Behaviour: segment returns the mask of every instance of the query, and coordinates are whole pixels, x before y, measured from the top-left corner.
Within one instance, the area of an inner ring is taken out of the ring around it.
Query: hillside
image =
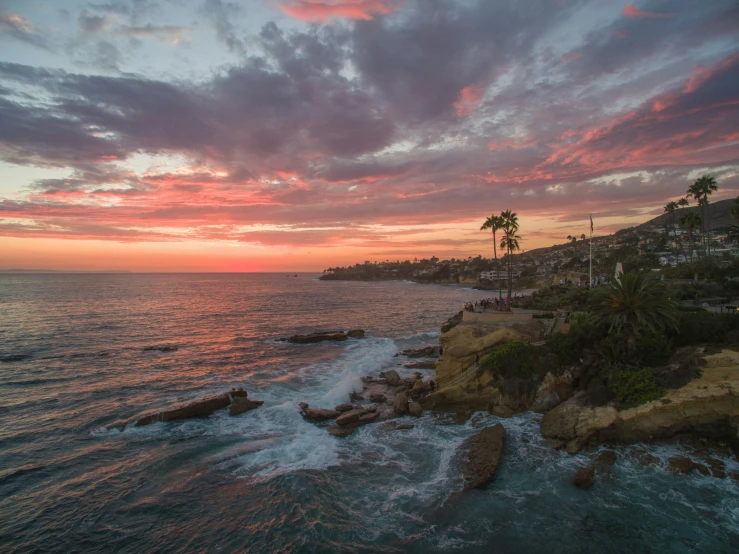
[[[726,227],[734,222],[730,213],[730,209],[734,203],[734,199],[728,199],[709,204],[709,213],[710,229],[716,229]],[[664,213],[636,227],[636,229],[643,229],[652,225],[661,226],[668,224],[668,214]],[[698,206],[692,206],[687,208],[681,209],[676,212],[676,221],[679,221],[680,216],[688,211],[693,211],[698,213]]]

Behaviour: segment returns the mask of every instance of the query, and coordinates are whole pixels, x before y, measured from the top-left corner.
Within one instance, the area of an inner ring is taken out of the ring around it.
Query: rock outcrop
[[[483,429],[463,442],[461,447],[462,459],[461,469],[464,479],[464,489],[467,490],[479,487],[487,483],[495,474],[501,460],[506,432],[501,423]]]
[[[440,353],[440,346],[428,346],[423,348],[417,349],[410,349],[402,351],[400,354],[405,356],[409,358],[437,358]]]
[[[401,415],[408,413],[408,398],[404,391],[396,394],[393,400],[393,409],[396,414]]]
[[[400,380],[399,374],[394,370],[390,370],[385,372],[384,373],[384,377],[388,385],[393,386],[397,386]]]
[[[311,408],[306,404],[302,411],[302,415],[307,421],[317,422],[333,420],[340,416],[341,412],[335,409]]]
[[[668,391],[662,398],[633,408],[620,411],[611,406],[594,407],[585,404],[582,392],[544,414],[541,423],[541,431],[544,438],[561,440],[575,447],[602,442],[632,443],[670,437],[684,433],[692,433],[715,438],[736,439],[739,425],[739,352],[724,350],[717,354],[706,356],[701,377],[678,389]]]
[[[233,400],[229,407],[229,415],[234,416],[257,408],[263,405],[264,401],[252,400],[249,399],[245,396],[238,396],[233,398]]]
[[[250,410],[262,405],[263,401],[251,401],[243,402],[247,400],[247,392],[242,389],[232,389],[231,391],[215,396],[201,399],[158,412],[147,414],[138,418],[135,423],[136,426],[143,426],[158,422],[176,421],[186,419],[207,417],[217,410],[227,408],[234,402],[238,401],[240,406],[241,412]]]
[[[360,329],[355,329],[347,332],[339,331],[327,331],[317,332],[305,335],[294,335],[290,337],[277,339],[279,341],[284,341],[297,344],[311,344],[326,341],[345,341],[351,338],[363,338],[365,334],[364,330]]]

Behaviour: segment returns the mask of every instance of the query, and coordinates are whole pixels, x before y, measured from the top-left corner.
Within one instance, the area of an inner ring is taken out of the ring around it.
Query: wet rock
[[[595,482],[595,467],[591,467],[587,468],[583,468],[576,472],[572,480],[572,484],[576,487],[586,489],[591,487]]]
[[[233,401],[229,407],[229,415],[234,416],[257,408],[263,405],[264,401],[251,400],[244,396],[238,396],[233,399]]]
[[[581,444],[577,440],[573,440],[571,441],[570,441],[566,444],[565,449],[568,454],[573,455],[577,453],[580,449],[581,448]]]
[[[335,410],[338,412],[343,413],[351,410],[355,408],[350,404],[346,403],[345,404],[341,404],[335,407]]]
[[[345,437],[351,435],[354,431],[360,425],[356,424],[352,424],[344,426],[333,425],[328,428],[328,432],[333,436],[340,437]]]
[[[439,346],[428,346],[418,349],[408,349],[401,352],[401,354],[407,357],[412,358],[435,358],[439,356]]]
[[[500,463],[506,432],[501,423],[483,429],[465,440],[461,445],[462,459],[461,471],[465,482],[464,489],[467,490],[479,487],[487,483],[494,475]]]
[[[385,371],[384,376],[388,385],[393,386],[397,386],[400,381],[399,374],[394,370],[390,370],[386,372]]]
[[[345,412],[337,417],[336,424],[340,426],[345,426],[359,421],[361,417],[371,412],[372,411],[365,408],[356,408],[350,411]]]
[[[381,393],[378,393],[374,392],[376,393],[371,393],[369,399],[372,402],[384,403],[387,399],[385,395]]]
[[[318,332],[305,335],[293,335],[292,337],[277,339],[281,341],[285,341],[296,344],[311,344],[326,341],[346,341],[349,337],[344,332],[338,331],[332,332]]]
[[[135,426],[143,426],[158,422],[163,422],[180,420],[194,418],[206,417],[212,414],[215,410],[226,408],[231,402],[229,395],[225,393],[220,395],[199,400],[177,407],[159,412],[146,415],[140,418],[136,422]]]
[[[702,464],[694,462],[693,460],[685,456],[676,456],[668,459],[668,470],[673,473],[678,474],[689,474],[696,470],[703,475],[710,475],[710,472],[706,466]]]
[[[305,402],[299,402],[298,405],[300,407],[301,411],[305,411],[309,406],[309,404]]]
[[[394,420],[392,420],[385,423],[381,426],[383,429],[390,430],[407,430],[412,429],[416,426],[414,424],[406,423],[399,423]]]
[[[358,422],[362,424],[370,423],[375,421],[379,418],[380,414],[381,413],[374,411],[376,412],[368,412],[363,415],[359,418]]]
[[[362,338],[365,336],[365,331],[361,329],[354,329],[356,330],[351,330],[346,333],[348,337],[357,339]]]
[[[709,457],[706,457],[701,459],[707,465],[710,470],[712,476],[718,478],[722,478],[726,477],[725,465],[724,462],[718,459]]]
[[[148,346],[143,348],[143,351],[155,351],[166,352],[177,351],[178,347],[174,345],[155,345],[153,346]]]
[[[508,418],[512,416],[514,412],[510,408],[506,406],[502,406],[498,405],[493,407],[491,411],[492,411],[493,415],[496,415],[497,417]]]
[[[617,459],[617,453],[611,450],[605,450],[598,453],[595,459],[597,464],[603,467],[608,467],[612,466],[616,463]]]
[[[365,399],[364,398],[361,394],[360,394],[354,391],[353,391],[349,394],[350,402],[358,402]]]
[[[551,447],[556,450],[560,450],[566,446],[566,443],[563,441],[555,439],[545,439],[545,443],[549,445]]]
[[[245,398],[249,396],[248,395],[247,391],[242,388],[232,388],[229,392],[232,398],[241,397]]]
[[[537,397],[532,405],[531,410],[538,413],[544,413],[552,409],[561,403],[560,397],[557,392],[552,392],[546,395]]]
[[[303,416],[306,420],[314,422],[318,422],[331,420],[335,419],[341,415],[339,411],[330,409],[314,408],[307,408],[303,410]]]
[[[393,400],[393,408],[394,412],[400,415],[405,415],[408,411],[408,396],[403,392],[399,392],[401,393],[396,394]]]
[[[410,369],[435,369],[436,360],[427,360],[425,361],[421,361],[404,364],[404,367]]]
[[[409,402],[408,405],[408,411],[409,415],[416,417],[418,417],[422,416],[423,412],[423,408],[419,403],[415,402]]]

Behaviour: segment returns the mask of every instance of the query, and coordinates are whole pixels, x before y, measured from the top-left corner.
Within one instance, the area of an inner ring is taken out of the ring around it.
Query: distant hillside
[[[735,222],[734,221],[729,211],[734,203],[734,199],[728,199],[709,204],[709,212],[710,229],[716,229],[726,227]],[[668,214],[665,213],[636,227],[636,229],[642,229],[652,225],[659,226],[663,226],[669,223]],[[679,216],[688,211],[694,211],[698,213],[698,206],[690,206],[692,207],[677,210],[676,222],[679,221]]]

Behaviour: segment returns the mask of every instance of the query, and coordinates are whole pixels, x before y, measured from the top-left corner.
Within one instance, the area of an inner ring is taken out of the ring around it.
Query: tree
[[[687,198],[682,198],[677,201],[679,208],[682,208],[684,213],[685,208],[689,207],[689,202]],[[682,251],[685,256],[685,250],[682,238],[682,235],[679,242],[680,248]],[[687,260],[687,255],[686,258]]]
[[[739,226],[735,223],[729,225],[728,236],[731,240],[735,241],[739,241]],[[733,204],[730,210],[730,212],[735,221],[739,221],[739,197],[736,197]]]
[[[685,212],[680,218],[680,225],[686,229],[688,233],[690,248],[690,261],[693,262],[693,253],[695,250],[694,231],[701,228],[701,219],[696,212]]]
[[[623,331],[626,337],[627,352],[631,354],[636,350],[636,333],[645,330],[656,332],[677,328],[678,316],[677,305],[670,297],[663,283],[650,279],[648,271],[633,271],[621,275],[620,279],[612,281],[608,289],[593,298],[590,317],[593,324],[607,324],[611,333]]]
[[[582,241],[585,241],[586,240],[586,236],[583,232],[580,237]]]
[[[708,212],[709,196],[714,192],[718,190],[718,185],[714,177],[706,174],[698,178],[688,189],[687,196],[692,196],[698,203],[701,216],[701,233],[702,245],[706,262],[710,254],[710,247],[708,234],[709,230]]]
[[[504,235],[500,243],[501,248],[505,248],[507,253],[508,286],[507,301],[509,310],[512,293],[512,253],[516,250],[520,250],[519,242],[520,238],[516,233],[519,228],[517,214],[509,210],[505,210],[500,214],[503,224]]]
[[[675,219],[676,213],[679,207],[678,203],[674,201],[670,201],[664,208],[664,212],[668,214],[669,225],[668,226],[668,235],[669,233],[669,227],[672,227],[674,236],[675,242],[677,242],[677,238],[675,226]]]
[[[497,256],[497,246],[496,231],[503,229],[503,221],[501,216],[490,215],[483,224],[480,229],[481,231],[491,229],[493,235],[494,253],[496,269],[499,280],[499,296],[502,300],[502,284],[500,274],[500,269]]]

